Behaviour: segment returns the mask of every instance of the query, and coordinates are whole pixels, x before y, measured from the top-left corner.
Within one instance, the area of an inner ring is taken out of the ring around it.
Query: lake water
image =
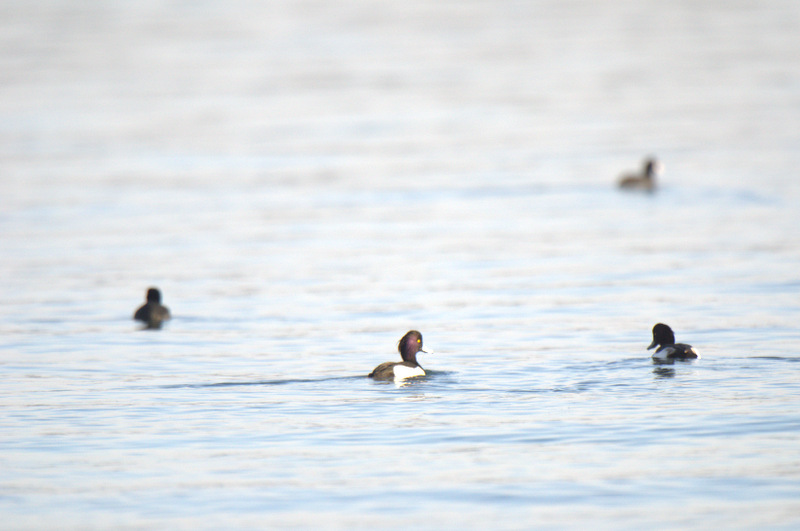
[[[0,364],[0,510],[4,529],[317,529],[749,528],[796,529],[800,524],[800,5],[795,1],[511,1],[69,2],[13,2],[0,5]],[[364,377],[379,363],[398,359],[396,340],[415,327],[433,353],[420,355],[429,375],[400,386]],[[647,350],[654,323],[665,322],[703,355],[697,362],[654,365]],[[614,182],[652,153],[667,166],[656,194],[621,193]],[[142,331],[130,318],[150,285],[159,286],[174,318],[162,331]]]

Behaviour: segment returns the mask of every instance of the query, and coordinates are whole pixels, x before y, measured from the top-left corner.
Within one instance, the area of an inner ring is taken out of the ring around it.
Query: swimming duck
[[[654,190],[656,186],[655,177],[661,174],[663,170],[663,166],[660,162],[653,158],[649,158],[644,161],[643,169],[641,174],[623,175],[619,182],[619,187],[628,190],[640,190],[649,192]]]
[[[156,288],[152,287],[148,289],[146,297],[147,302],[136,311],[134,315],[134,319],[146,323],[146,329],[160,329],[163,322],[170,319],[170,313],[167,307],[161,305],[161,292]]]
[[[422,337],[421,333],[415,330],[411,330],[404,335],[400,340],[398,344],[398,349],[403,360],[402,362],[386,362],[379,365],[367,376],[380,380],[403,379],[418,376],[422,376],[426,374],[424,370],[418,363],[416,359],[416,353],[421,352],[426,353],[422,348]]]
[[[699,359],[700,357],[696,350],[688,344],[676,343],[673,331],[669,326],[662,323],[658,323],[652,329],[653,341],[647,348],[648,351],[660,344],[659,348],[653,353],[652,359],[660,361]]]

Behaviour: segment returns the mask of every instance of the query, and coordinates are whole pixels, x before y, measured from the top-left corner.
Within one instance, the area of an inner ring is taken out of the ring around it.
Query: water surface
[[[237,2],[222,4],[10,2],[1,8],[0,189],[0,362],[3,366],[0,497],[5,529],[417,528],[421,529],[642,528],[796,528],[800,523],[800,331],[800,189],[797,169],[800,165],[800,11],[795,2],[444,2]],[[430,375],[401,386],[364,377],[377,363],[398,358],[395,342],[410,328],[420,329],[432,353],[420,357]],[[654,365],[645,349],[659,320],[702,353],[697,362]],[[621,194],[613,183],[652,153],[667,164],[658,194]],[[162,331],[141,331],[130,318],[150,285],[158,285],[175,318]]]

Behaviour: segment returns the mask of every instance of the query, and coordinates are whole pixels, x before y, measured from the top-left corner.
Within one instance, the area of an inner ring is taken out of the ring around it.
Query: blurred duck
[[[424,352],[421,333],[415,330],[411,330],[404,335],[400,340],[398,344],[398,349],[403,360],[402,362],[386,362],[377,366],[368,376],[378,380],[398,380],[418,376],[422,376],[426,374],[424,370],[418,363],[416,358],[417,352]]]
[[[663,171],[663,166],[659,161],[654,158],[649,158],[644,161],[642,173],[638,174],[626,174],[621,177],[619,183],[620,188],[627,190],[653,191],[656,187],[655,177],[660,175]]]
[[[675,337],[671,328],[667,324],[659,323],[654,326],[652,331],[653,341],[646,349],[649,350],[657,346],[659,347],[652,355],[653,360],[660,361],[699,359],[700,357],[696,350],[691,346],[687,344],[675,343]]]
[[[145,329],[160,329],[163,322],[170,319],[170,313],[167,307],[161,305],[161,292],[156,288],[150,287],[147,292],[145,304],[138,308],[134,315],[134,319],[145,323]]]

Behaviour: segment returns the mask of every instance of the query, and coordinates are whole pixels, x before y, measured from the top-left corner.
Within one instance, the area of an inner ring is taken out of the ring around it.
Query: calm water
[[[0,297],[0,448],[0,527],[8,529],[264,529],[797,528],[800,524],[800,256],[800,7],[796,1],[346,2],[88,2],[5,2],[0,8]],[[410,328],[420,329],[433,352],[420,358],[430,374],[403,387],[364,377],[377,363],[397,359],[396,342]],[[657,321],[667,322],[704,356],[698,362],[654,366],[645,348]],[[652,152],[667,164],[660,192],[650,196],[617,192],[614,181]],[[175,318],[160,332],[140,331],[131,318],[149,285],[159,285]]]

